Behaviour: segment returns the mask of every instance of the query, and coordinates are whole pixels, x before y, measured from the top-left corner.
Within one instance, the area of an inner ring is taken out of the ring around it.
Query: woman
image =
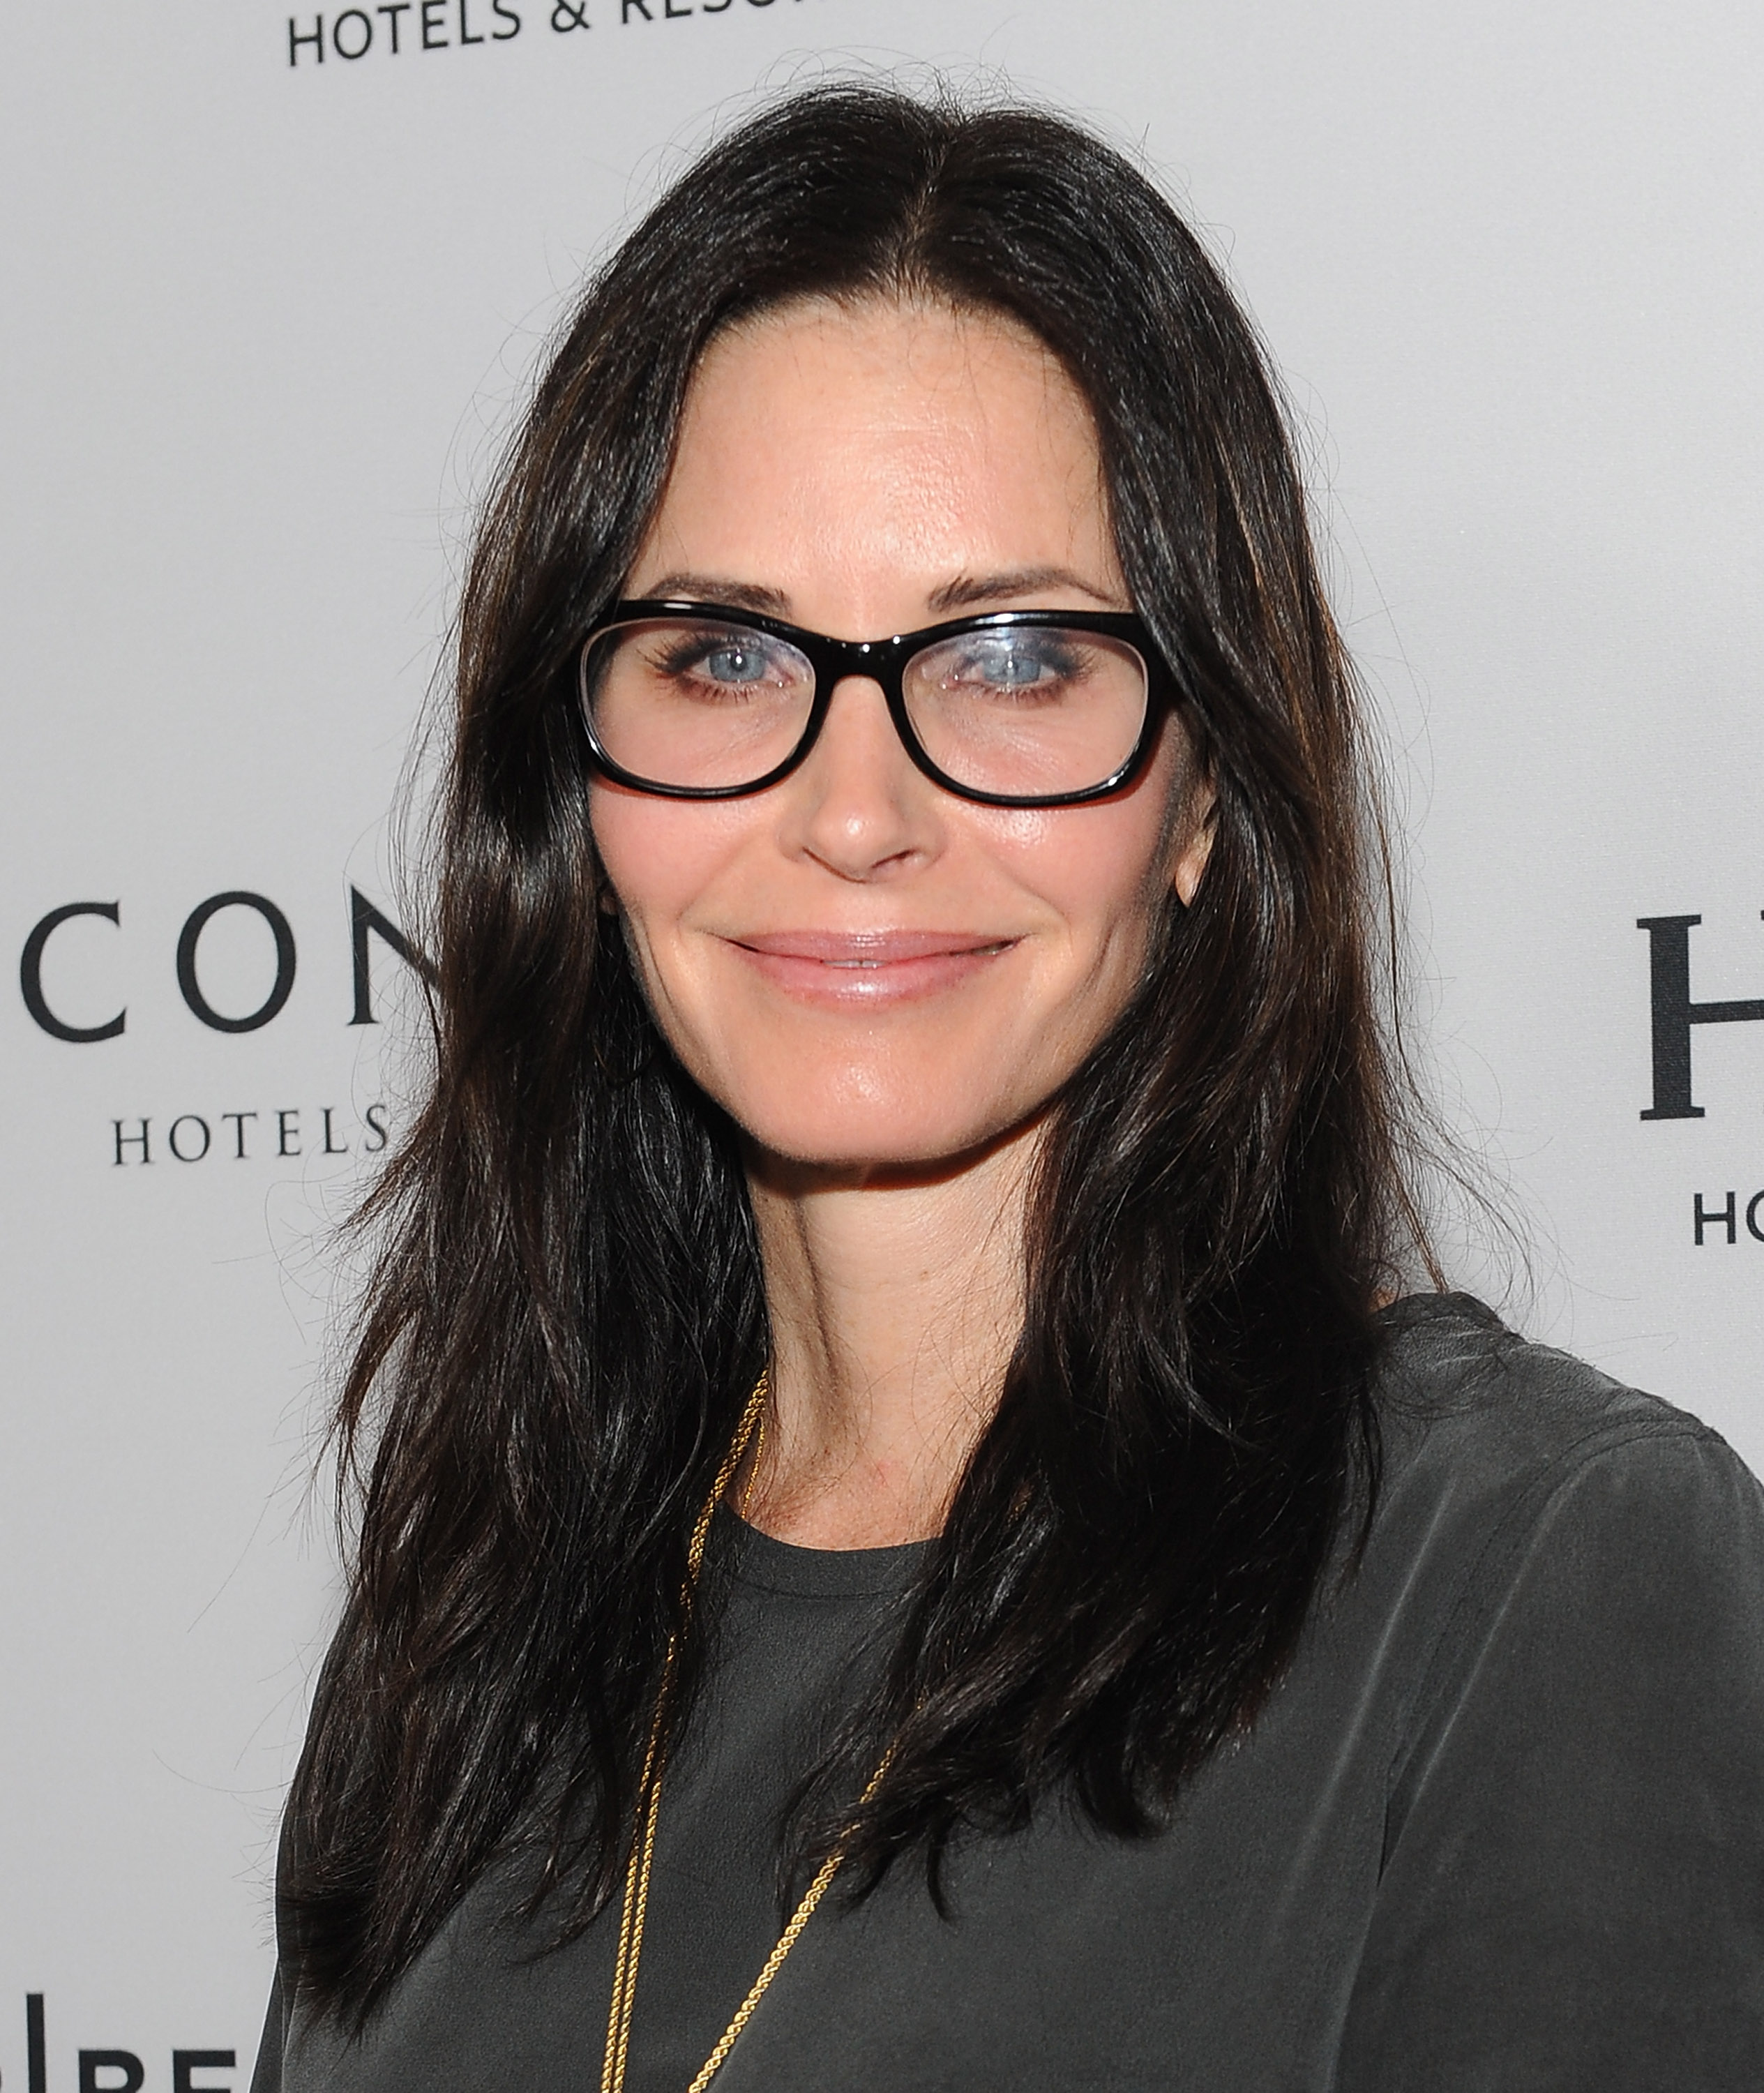
[[[461,614],[458,723],[439,882],[434,1091],[376,1206],[391,1233],[341,1415],[365,1478],[353,1576],[287,1817],[279,1972],[256,2087],[947,2088],[1754,2086],[1764,2062],[1764,1518],[1756,1483],[1694,1420],[1518,1339],[1461,1296],[1399,1296],[1429,1256],[1405,1179],[1404,1091],[1377,1015],[1380,900],[1349,673],[1317,582],[1294,463],[1251,329],[1171,209],[1109,149],[1047,116],[829,89],[784,101],[698,162],[592,284],[542,384],[483,526]]]

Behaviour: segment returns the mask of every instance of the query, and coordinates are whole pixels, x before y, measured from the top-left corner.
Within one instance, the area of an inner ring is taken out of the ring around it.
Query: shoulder
[[[1342,2047],[1343,2083],[1626,2086],[1756,2083],[1764,1788],[1764,1491],[1719,1436],[1684,1412],[1508,1331],[1481,1304],[1447,1295],[1391,1311],[1377,1402],[1387,1460],[1359,1575],[1338,1620],[1389,1710],[1381,1728],[1378,1887]]]
[[[1373,1591],[1397,1609],[1420,1604],[1430,1619],[1436,1662],[1479,1649],[1488,1635],[1533,1634],[1547,1642],[1600,1640],[1656,1650],[1680,1637],[1764,1644],[1764,1488],[1719,1434],[1686,1412],[1506,1328],[1490,1310],[1463,1295],[1406,1300],[1386,1312],[1386,1344],[1375,1396],[1383,1455],[1377,1505],[1360,1571]]]
[[[1527,1340],[1505,1327],[1493,1311],[1465,1294],[1444,1294],[1405,1298],[1383,1312],[1385,1344],[1374,1394],[1384,1456],[1383,1489],[1388,1502],[1409,1498],[1431,1502],[1433,1515],[1455,1515],[1474,1524],[1541,1506],[1595,1467],[1645,1477],[1700,1471],[1742,1505],[1764,1506],[1758,1482],[1719,1435],[1688,1412],[1615,1380],[1565,1353]]]

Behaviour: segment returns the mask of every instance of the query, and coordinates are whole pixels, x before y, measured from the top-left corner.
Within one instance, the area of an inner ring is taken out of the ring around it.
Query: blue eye
[[[733,643],[721,645],[706,653],[698,665],[716,682],[738,684],[759,681],[764,677],[767,665],[763,652],[750,644]]]
[[[794,683],[793,650],[783,649],[758,634],[700,629],[665,633],[654,657],[654,667],[664,677],[674,682],[708,684],[733,691],[750,691],[763,683]]]
[[[786,643],[758,630],[712,622],[660,621],[632,628],[623,658],[633,668],[640,665],[651,701],[748,713],[781,704],[799,709],[813,698],[814,674],[805,657]],[[615,672],[607,687],[620,680]]]
[[[1079,663],[1075,648],[1054,634],[1035,632],[971,638],[960,656],[949,665],[953,682],[1009,693],[1039,689],[1048,693],[1079,673]]]

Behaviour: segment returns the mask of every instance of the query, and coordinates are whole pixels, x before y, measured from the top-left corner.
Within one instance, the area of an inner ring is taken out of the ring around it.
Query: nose
[[[821,732],[802,766],[785,782],[785,803],[781,839],[787,851],[810,856],[843,879],[866,883],[899,876],[930,860],[941,846],[941,823],[936,791],[918,771],[897,732],[881,686],[870,678],[850,677],[836,685]]]

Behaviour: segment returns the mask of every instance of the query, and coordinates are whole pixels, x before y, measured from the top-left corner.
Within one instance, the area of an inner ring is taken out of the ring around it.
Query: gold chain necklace
[[[677,1647],[670,1638],[639,1788],[638,1831],[626,1870],[620,1925],[601,2080],[601,2093],[622,2093],[658,1822],[662,1780],[661,1734],[677,1666]],[[842,1864],[843,1852],[837,1848],[821,1865],[744,1999],[685,2093],[702,2093],[721,2067]],[[695,1590],[711,1521],[753,1440],[755,1458],[740,1509],[745,1514],[763,1454],[769,1373],[761,1373],[688,1544],[688,1595]],[[873,1798],[894,1755],[890,1745],[863,1792],[859,1807]]]

